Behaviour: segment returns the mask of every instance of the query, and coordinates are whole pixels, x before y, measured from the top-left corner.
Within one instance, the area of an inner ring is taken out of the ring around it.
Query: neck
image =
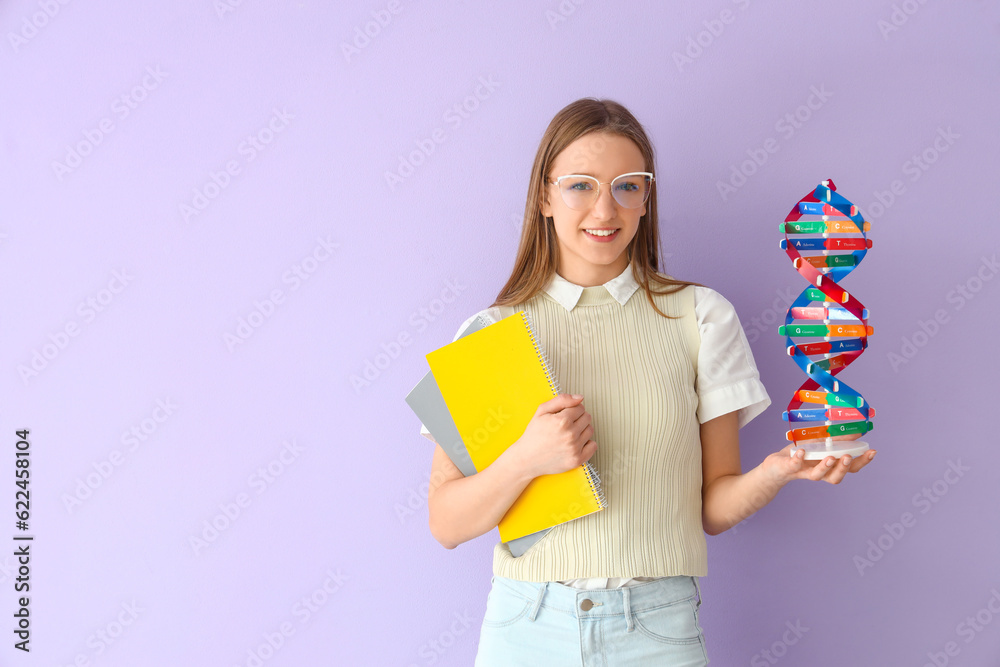
[[[586,263],[580,264],[573,264],[561,263],[557,269],[558,274],[570,282],[583,287],[601,286],[621,274],[629,266],[629,259],[624,252],[621,257],[612,264],[606,265],[598,265]]]

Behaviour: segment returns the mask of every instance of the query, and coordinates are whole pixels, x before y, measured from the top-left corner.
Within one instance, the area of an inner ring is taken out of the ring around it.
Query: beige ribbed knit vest
[[[662,312],[683,317],[669,320],[655,312],[641,286],[623,306],[602,286],[587,287],[571,312],[543,291],[519,307],[499,306],[503,318],[522,310],[529,314],[562,393],[582,394],[584,406],[592,416],[597,452],[590,460],[599,474],[607,503],[606,509],[556,526],[517,559],[502,542],[495,545],[493,573],[501,576],[528,581],[558,581],[584,577],[707,576],[707,546],[701,518],[701,448],[695,385],[700,338],[694,308],[694,290],[689,287],[671,295],[652,295]]]

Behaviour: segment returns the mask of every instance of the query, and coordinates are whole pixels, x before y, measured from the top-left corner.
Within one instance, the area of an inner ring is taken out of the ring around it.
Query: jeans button
[[[580,606],[582,610],[587,611],[591,609],[594,606],[592,601],[589,599],[585,599],[581,602]]]

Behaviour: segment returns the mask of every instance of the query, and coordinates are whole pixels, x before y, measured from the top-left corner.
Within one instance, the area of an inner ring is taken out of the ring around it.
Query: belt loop
[[[633,617],[632,617],[630,601],[630,586],[623,586],[622,589],[625,615],[627,626],[627,632],[632,632],[634,628]]]
[[[547,590],[548,582],[545,582],[540,585],[536,599],[536,600],[528,616],[531,621],[534,621],[536,617],[542,601],[545,591]]]
[[[700,591],[699,578],[696,576],[692,576],[698,596],[698,601],[697,605],[699,609],[702,602],[702,596]]]

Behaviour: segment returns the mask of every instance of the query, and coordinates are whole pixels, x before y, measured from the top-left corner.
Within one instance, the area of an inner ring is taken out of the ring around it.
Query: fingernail
[[[845,466],[849,466],[851,463],[851,459],[847,459],[843,461],[843,465]]]
[[[828,467],[832,467],[834,465],[834,461],[833,460],[828,460],[826,463],[827,468]]]
[[[876,452],[874,451],[872,451],[869,455],[869,461],[873,460],[875,456]]]

